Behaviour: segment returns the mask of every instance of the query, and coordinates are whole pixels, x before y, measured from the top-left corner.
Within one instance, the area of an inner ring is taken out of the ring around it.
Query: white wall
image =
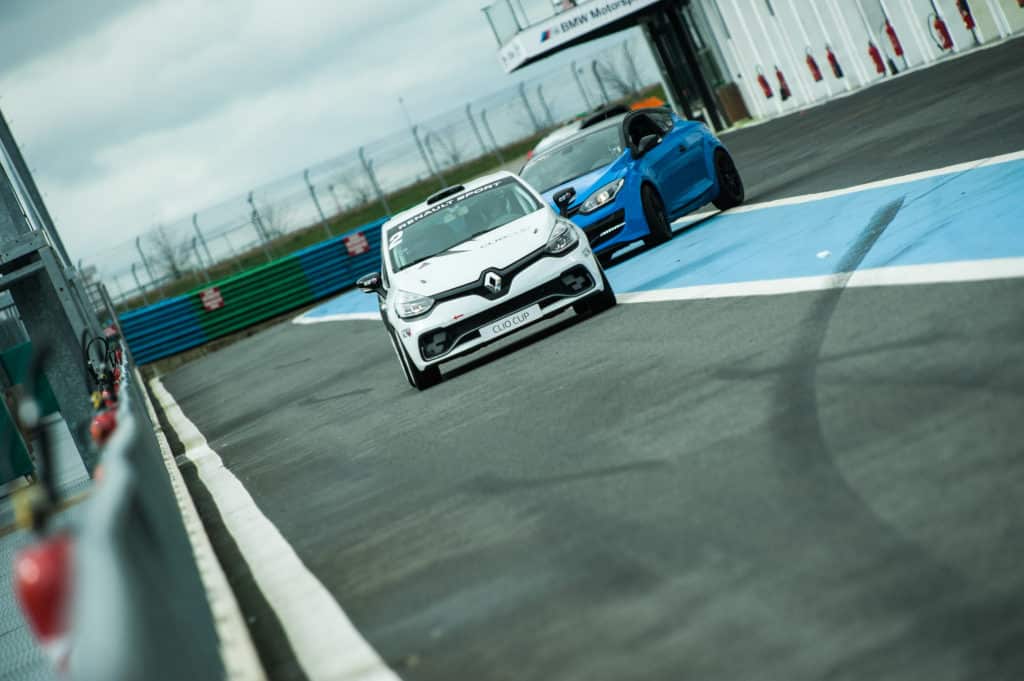
[[[694,11],[704,15],[726,61],[725,67],[739,87],[753,116],[762,117],[778,115],[890,77],[888,62],[891,58],[899,71],[924,66],[954,54],[976,48],[975,41],[956,9],[955,0],[934,0],[955,44],[954,50],[941,51],[936,45],[931,22],[934,15],[931,0],[693,0]],[[1010,34],[1024,32],[1024,11],[1015,0],[969,0],[982,43],[995,42]],[[830,46],[845,73],[843,78],[835,78],[826,57],[826,45]],[[884,29],[887,16],[905,53],[897,58],[892,44]],[[868,50],[871,43],[880,50],[887,73],[879,74]],[[782,102],[776,68],[783,73],[793,97]],[[825,79],[816,83],[806,62],[807,53],[813,56]],[[763,73],[772,88],[773,98],[765,98],[757,81],[758,73]]]

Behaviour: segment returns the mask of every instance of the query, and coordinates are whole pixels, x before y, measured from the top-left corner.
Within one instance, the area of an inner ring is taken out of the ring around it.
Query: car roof
[[[524,165],[524,168],[532,163],[539,158],[545,156],[554,151],[570,144],[582,137],[608,128],[620,125],[628,114],[621,114],[581,129],[571,135],[559,140],[554,144],[540,152]]]
[[[477,188],[498,180],[510,177],[518,180],[518,176],[513,173],[506,171],[499,171],[478,177],[468,182],[463,183],[461,191],[451,194],[454,196]],[[401,222],[422,212],[430,207],[427,199],[393,216],[386,221],[382,227],[386,231],[388,227],[395,223]]]

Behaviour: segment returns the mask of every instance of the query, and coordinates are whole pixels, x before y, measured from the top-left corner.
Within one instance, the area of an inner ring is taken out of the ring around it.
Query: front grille
[[[625,213],[624,209],[620,209],[610,216],[584,228],[592,249],[614,237],[624,227]]]
[[[476,281],[433,295],[435,301],[440,302],[470,295],[476,295],[492,301],[506,294],[515,276],[542,258],[549,257],[545,245],[503,268],[490,268],[481,272]],[[500,278],[500,285],[496,291],[492,291],[484,285],[486,277],[490,273],[497,274]]]
[[[441,357],[460,345],[480,337],[479,328],[510,315],[519,310],[539,303],[542,309],[551,305],[561,298],[576,296],[593,287],[595,283],[588,270],[583,265],[577,265],[564,272],[556,278],[536,288],[504,301],[500,304],[480,313],[460,320],[450,326],[436,328],[421,335],[419,341],[420,352],[424,360],[428,361]]]

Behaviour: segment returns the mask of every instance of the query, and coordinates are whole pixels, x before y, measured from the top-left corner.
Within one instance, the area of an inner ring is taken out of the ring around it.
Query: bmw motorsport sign
[[[525,29],[514,37],[499,50],[499,60],[505,72],[511,72],[533,59],[584,35],[628,16],[640,10],[656,4],[662,0],[591,0],[538,24]]]

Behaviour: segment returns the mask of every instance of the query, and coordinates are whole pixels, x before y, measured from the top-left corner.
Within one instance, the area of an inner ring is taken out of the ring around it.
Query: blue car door
[[[636,112],[627,117],[623,122],[625,138],[635,160],[640,140],[649,135],[656,135],[663,140],[636,161],[636,170],[649,179],[656,185],[668,210],[671,212],[676,183],[675,176],[679,173],[677,154],[663,138],[663,131],[646,112]]]
[[[670,213],[675,215],[697,199],[710,188],[710,179],[705,165],[704,134],[699,123],[676,119],[668,110],[650,111],[650,116],[664,132],[663,145],[673,157],[671,176],[671,192],[666,192],[663,198]]]

